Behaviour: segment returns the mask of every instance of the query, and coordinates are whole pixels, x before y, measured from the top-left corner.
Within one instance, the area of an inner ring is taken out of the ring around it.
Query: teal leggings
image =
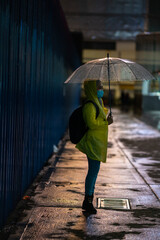
[[[100,161],[94,160],[91,159],[87,157],[88,159],[88,171],[85,182],[85,195],[91,196],[94,192],[95,185],[98,174],[100,167]]]

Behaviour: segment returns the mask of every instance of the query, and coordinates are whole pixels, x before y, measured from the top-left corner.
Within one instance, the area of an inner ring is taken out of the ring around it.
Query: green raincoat
[[[96,120],[96,109],[95,107],[92,103],[88,103],[84,105],[83,110],[83,117],[89,129],[80,141],[76,146],[80,151],[84,153],[90,158],[93,160],[97,160],[99,161],[106,162],[107,152],[108,132],[108,122],[106,118],[106,115],[108,111],[104,106],[102,100],[102,107],[98,99],[97,94],[97,90],[96,81],[86,81],[84,84],[84,88],[87,99],[87,100],[91,100],[95,102],[98,105],[99,109],[99,114]]]

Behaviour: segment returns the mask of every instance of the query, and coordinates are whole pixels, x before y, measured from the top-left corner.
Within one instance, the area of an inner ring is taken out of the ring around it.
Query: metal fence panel
[[[21,198],[26,190],[52,153],[53,145],[57,145],[63,135],[68,123],[68,117],[73,108],[77,106],[79,102],[79,93],[80,89],[78,85],[64,86],[64,82],[69,75],[80,63],[79,59],[74,47],[60,6],[58,1],[44,0],[37,1],[35,0],[11,0],[2,0],[0,3],[0,30],[1,34],[0,41],[0,139],[1,143],[0,154],[0,227],[4,224],[8,215],[13,209]]]

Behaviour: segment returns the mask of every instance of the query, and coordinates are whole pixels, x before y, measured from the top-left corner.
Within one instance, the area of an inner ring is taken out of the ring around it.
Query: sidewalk
[[[49,168],[51,171],[50,177],[45,176],[41,182],[36,187],[30,201],[30,209],[25,210],[21,219],[16,225],[17,229],[15,233],[10,235],[9,240],[26,240],[30,239],[34,240],[63,239],[73,240],[86,239],[100,239],[155,240],[160,239],[160,170],[160,132],[127,114],[121,114],[118,110],[114,110],[114,123],[109,128],[108,160],[106,164],[102,163],[96,186],[94,204],[96,207],[96,198],[100,197],[111,198],[126,198],[130,200],[131,210],[97,209],[97,215],[93,215],[87,216],[82,213],[81,205],[84,197],[84,182],[87,171],[87,163],[85,155],[76,150],[73,144],[67,141],[62,153],[57,156],[59,159],[55,168],[51,158]]]

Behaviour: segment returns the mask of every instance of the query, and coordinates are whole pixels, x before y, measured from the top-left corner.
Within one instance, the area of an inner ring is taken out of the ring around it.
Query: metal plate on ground
[[[97,198],[97,208],[112,209],[119,209],[126,210],[131,209],[129,199],[113,198]]]

